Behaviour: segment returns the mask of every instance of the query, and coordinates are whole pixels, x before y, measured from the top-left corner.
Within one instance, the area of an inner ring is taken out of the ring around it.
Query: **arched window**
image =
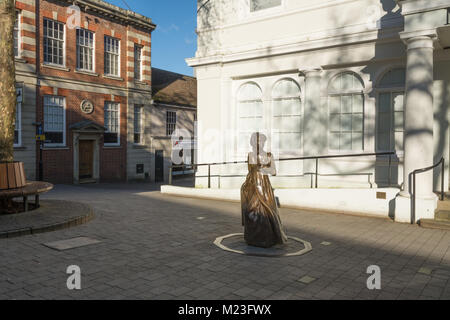
[[[238,114],[239,118],[238,129],[239,133],[238,142],[239,151],[246,152],[250,150],[250,140],[252,132],[263,131],[264,129],[263,116],[264,114],[262,96],[262,91],[256,83],[250,82],[242,85],[239,89],[237,97],[238,103]]]
[[[406,72],[405,68],[395,68],[386,73],[379,82],[377,87],[378,91],[377,114],[377,128],[376,143],[378,151],[403,151],[404,123],[403,125],[404,109],[404,92]]]
[[[329,87],[329,146],[330,150],[340,151],[363,150],[364,146],[364,86],[361,80],[354,74],[350,72],[347,72],[336,75],[331,81]]]
[[[273,147],[283,153],[301,153],[303,145],[302,141],[303,137],[302,132],[302,113],[301,92],[299,87],[295,81],[291,79],[284,79],[277,82],[273,88],[272,97],[273,102],[272,125],[273,139],[272,141]]]

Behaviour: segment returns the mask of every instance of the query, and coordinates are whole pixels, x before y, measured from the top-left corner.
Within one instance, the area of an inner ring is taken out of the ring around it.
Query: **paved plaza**
[[[0,299],[279,299],[450,299],[450,231],[432,230],[392,222],[384,219],[285,209],[281,209],[281,217],[289,235],[311,242],[313,250],[303,256],[276,258],[246,256],[224,251],[212,244],[217,237],[242,232],[239,203],[183,198],[160,195],[157,186],[146,184],[103,184],[84,186],[58,186],[44,198],[48,199],[76,201],[91,204],[95,213],[95,219],[84,225],[54,232],[9,239],[0,239]],[[43,245],[79,237],[86,237],[100,242],[69,250],[59,251]],[[373,265],[381,267],[381,290],[368,290],[367,285],[367,268]],[[77,265],[81,270],[81,290],[67,290],[67,267]]]

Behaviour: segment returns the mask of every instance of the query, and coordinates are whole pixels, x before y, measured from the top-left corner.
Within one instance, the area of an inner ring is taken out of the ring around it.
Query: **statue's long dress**
[[[267,164],[250,164],[250,160],[248,167],[249,172],[246,180],[241,189],[241,203],[243,224],[245,228],[245,240],[248,245],[259,247],[268,248],[278,244],[283,244],[287,242],[287,237],[283,229],[272,187],[268,175],[264,175],[259,171],[263,167],[270,168],[273,160],[272,155],[268,153],[269,160]]]

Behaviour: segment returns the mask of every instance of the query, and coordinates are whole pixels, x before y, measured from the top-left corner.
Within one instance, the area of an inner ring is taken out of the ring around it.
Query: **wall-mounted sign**
[[[36,127],[36,141],[43,142],[46,140],[45,134],[44,133],[42,124],[38,124]]]
[[[90,114],[93,113],[94,109],[94,107],[93,103],[89,100],[83,100],[81,103],[80,107],[82,112],[86,114]]]
[[[16,102],[18,103],[22,103],[23,101],[23,88],[16,88],[16,95],[17,99]]]

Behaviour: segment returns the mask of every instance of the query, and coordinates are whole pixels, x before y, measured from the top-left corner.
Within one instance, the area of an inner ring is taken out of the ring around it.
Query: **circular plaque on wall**
[[[94,107],[93,103],[89,100],[83,100],[81,103],[80,107],[82,112],[86,114],[90,114],[93,113],[94,109]]]

